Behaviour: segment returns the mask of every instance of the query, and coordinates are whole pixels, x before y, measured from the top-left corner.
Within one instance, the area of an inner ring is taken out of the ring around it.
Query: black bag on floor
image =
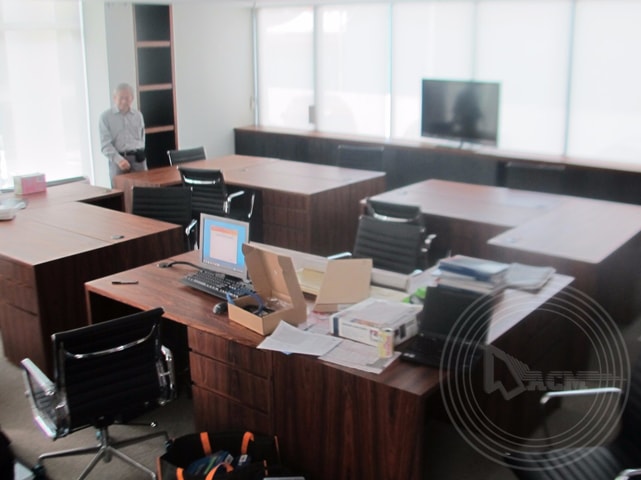
[[[260,480],[270,473],[277,473],[280,469],[280,456],[276,437],[248,432],[224,432],[220,433],[202,432],[182,436],[170,442],[166,453],[157,459],[157,468],[158,480]]]

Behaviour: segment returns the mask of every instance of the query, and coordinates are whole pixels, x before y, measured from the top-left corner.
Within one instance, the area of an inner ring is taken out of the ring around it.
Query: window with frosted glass
[[[479,1],[477,13],[477,36],[475,44],[475,78],[480,80],[499,81],[501,85],[498,146],[505,149],[553,154],[563,154],[565,131],[568,65],[570,52],[571,0],[531,0],[514,2],[510,0]]]
[[[87,142],[86,101],[79,4],[75,2],[12,0],[0,0],[0,138],[0,187],[12,186],[13,175],[37,172],[45,173],[47,181],[83,175],[83,164],[89,157]]]
[[[314,128],[309,118],[309,109],[314,103],[314,59],[313,50],[314,15],[313,8],[268,8],[260,9],[257,14],[258,56],[258,100],[259,124],[264,125],[307,129]]]
[[[389,6],[385,4],[318,6],[320,31],[317,32],[318,62],[318,103],[316,107],[316,117],[318,129],[323,131],[378,136],[387,136],[387,127],[389,120]]]
[[[444,2],[411,2],[394,4],[392,12],[393,25],[392,79],[392,127],[391,136],[398,138],[420,138],[421,112],[421,82],[423,78],[450,79],[469,79],[472,75],[472,60],[474,7],[472,0]]]
[[[610,0],[604,1],[577,1],[570,111],[568,154],[575,157],[637,162],[641,162],[641,64],[638,59],[641,51],[641,2],[628,0]]]

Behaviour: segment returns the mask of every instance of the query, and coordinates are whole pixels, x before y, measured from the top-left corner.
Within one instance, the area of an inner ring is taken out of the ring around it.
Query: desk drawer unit
[[[2,292],[1,302],[14,306],[22,310],[36,314],[38,314],[38,299],[35,286],[36,284],[34,269],[25,265],[0,258],[0,292]]]
[[[240,344],[193,328],[188,328],[188,337],[190,352],[190,366],[193,389],[194,407],[197,429],[204,430],[248,429],[260,432],[273,433],[272,418],[273,389],[272,382],[271,354],[253,347]]]

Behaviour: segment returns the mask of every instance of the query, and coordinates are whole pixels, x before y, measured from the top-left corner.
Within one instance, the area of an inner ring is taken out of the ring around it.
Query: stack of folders
[[[479,258],[460,255],[456,255],[440,260],[436,274],[437,278],[437,283],[444,286],[483,293],[488,293],[496,291],[506,286],[506,278],[509,267],[509,264]]]

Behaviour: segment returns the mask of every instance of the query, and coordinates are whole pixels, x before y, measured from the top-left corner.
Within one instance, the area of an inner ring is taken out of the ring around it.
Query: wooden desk
[[[0,194],[0,200],[5,199],[12,199],[16,198],[24,200],[28,205],[30,209],[38,208],[60,203],[79,202],[88,203],[120,211],[124,211],[124,199],[122,190],[100,187],[91,185],[86,181],[78,181],[50,187],[45,191],[27,195],[16,195],[13,193],[8,193]]]
[[[50,335],[55,332],[87,324],[87,313],[84,301],[84,282],[184,251],[182,231],[180,226],[134,216],[126,213],[78,202],[58,203],[54,201],[51,205],[40,204],[37,209],[31,202],[26,209],[19,211],[13,220],[0,223],[0,328],[6,357],[16,365],[26,356],[50,374],[52,364]]]
[[[165,309],[165,318],[186,326],[188,342],[196,424],[195,431],[206,430],[246,429],[277,434],[285,464],[309,474],[309,480],[342,479],[414,480],[423,479],[430,453],[425,451],[428,418],[442,413],[438,370],[397,361],[379,376],[326,363],[305,355],[286,355],[255,348],[263,337],[212,311],[217,299],[183,285],[179,279],[194,269],[184,265],[163,269],[147,264],[119,274],[87,282],[86,290],[92,323],[135,311],[161,306]],[[563,352],[563,339],[571,338],[559,331],[559,322],[542,323],[541,317],[531,313],[567,286],[573,279],[558,275],[538,295],[508,290],[493,322],[490,339],[497,347],[517,356],[533,368],[553,367],[562,370],[554,353],[532,343],[533,333],[560,339],[560,351]],[[487,399],[486,413],[507,431],[520,435],[533,419],[522,413],[530,410],[537,397],[527,396],[501,403],[493,396]],[[116,286],[111,283],[116,277],[138,280],[138,285]],[[189,252],[173,258],[197,263],[197,252]],[[527,307],[514,309],[514,304]]]
[[[419,205],[424,213],[430,231],[438,234],[440,241],[451,247],[453,252],[505,261],[554,266],[558,271],[576,278],[575,287],[594,298],[619,322],[626,323],[639,311],[639,271],[635,264],[641,248],[641,206],[599,200],[437,180],[429,180],[374,196],[378,200]]]
[[[221,169],[227,183],[239,188],[257,191],[256,215],[263,235],[253,239],[266,243],[321,255],[328,255],[353,249],[361,199],[385,191],[385,174],[381,172],[366,171],[268,158],[237,155],[231,155],[222,158],[189,162],[189,167]],[[142,172],[135,172],[115,177],[114,184],[124,192],[128,212],[131,204],[131,187],[135,185],[160,186],[179,185],[181,181],[177,168],[169,166]]]
[[[393,203],[419,205],[425,217],[429,232],[438,234],[438,242],[451,248],[453,253],[461,253],[482,257],[488,256],[486,242],[496,235],[526,222],[555,208],[564,201],[563,197],[556,195],[440,180],[428,180],[373,196],[374,199]]]

